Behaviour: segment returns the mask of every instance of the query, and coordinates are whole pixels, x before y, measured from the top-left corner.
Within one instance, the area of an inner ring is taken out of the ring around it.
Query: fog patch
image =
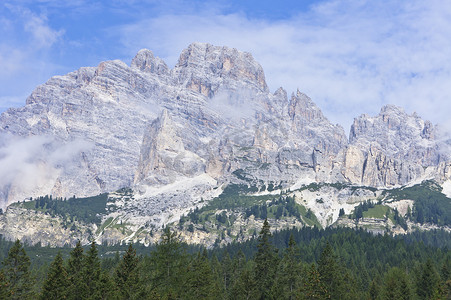
[[[94,145],[82,140],[75,140],[67,142],[58,141],[50,136],[40,136],[18,137],[7,134],[0,134],[0,208],[4,208],[13,201],[21,200],[31,196],[37,196],[33,193],[40,192],[50,193],[57,177],[62,173],[71,168],[76,164],[80,154],[84,151],[88,151]]]
[[[240,89],[232,91],[219,90],[213,98],[207,103],[207,107],[217,113],[223,118],[227,119],[236,120],[252,118],[254,117],[256,112],[263,110],[259,104],[258,106],[258,101],[255,97],[255,91],[248,89]]]
[[[447,161],[451,160],[451,121],[447,121],[436,126],[436,139],[438,147],[438,149],[441,161]]]

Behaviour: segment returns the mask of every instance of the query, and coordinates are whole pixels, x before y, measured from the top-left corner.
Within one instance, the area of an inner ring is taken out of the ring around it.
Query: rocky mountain
[[[433,179],[446,186],[451,175],[449,155],[437,137],[437,128],[417,115],[408,115],[400,107],[384,106],[376,117],[363,115],[355,119],[348,138],[341,126],[331,124],[309,97],[298,91],[290,95],[281,87],[272,94],[268,89],[262,67],[247,53],[233,49],[195,42],[182,52],[176,65],[172,70],[149,50],[140,50],[129,66],[119,60],[103,62],[96,67],[83,68],[63,76],[56,76],[34,90],[23,107],[6,111],[0,117],[0,175],[0,203],[3,210],[12,203],[33,197],[48,195],[65,198],[91,196],[130,187],[133,195],[124,197],[111,194],[111,204],[115,209],[103,215],[104,220],[121,220],[129,225],[130,234],[122,234],[118,240],[133,237],[142,227],[155,228],[177,220],[191,209],[203,206],[223,193],[227,186],[244,185],[266,194],[298,189],[313,183],[337,183],[383,189],[418,183],[426,179]],[[329,200],[329,209],[315,202],[305,206],[314,210],[323,226],[332,224],[338,217],[338,200]],[[5,221],[2,228],[6,232],[13,221]],[[97,239],[106,238],[106,231],[98,231]]]

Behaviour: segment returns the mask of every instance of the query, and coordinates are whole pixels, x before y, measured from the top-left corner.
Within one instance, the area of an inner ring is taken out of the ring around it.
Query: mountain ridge
[[[28,198],[49,195],[56,197],[86,197],[130,187],[134,192],[133,201],[126,203],[122,217],[138,229],[145,224],[159,226],[172,222],[190,210],[219,195],[226,186],[236,184],[254,186],[260,190],[270,185],[277,186],[280,191],[312,183],[339,183],[383,189],[404,186],[432,178],[440,183],[448,182],[451,176],[449,155],[444,155],[435,127],[415,114],[408,115],[399,107],[386,105],[377,116],[362,115],[354,120],[348,138],[340,125],[333,125],[310,98],[298,90],[289,97],[283,87],[271,93],[266,83],[263,69],[250,54],[230,48],[194,43],[181,53],[178,63],[171,69],[148,49],[140,50],[128,65],[118,60],[102,62],[96,67],[85,67],[62,76],[56,76],[34,90],[22,108],[10,109],[0,115],[0,135],[13,137],[8,142],[10,152],[4,151],[0,163],[15,161],[26,168],[10,168],[11,174],[0,182],[0,199],[2,207]],[[330,201],[330,210],[313,201],[309,206],[318,213],[324,209],[320,222],[324,225],[333,223],[339,217],[336,205]],[[30,150],[39,156],[17,156],[20,143],[33,138],[40,141],[38,146],[30,144]]]

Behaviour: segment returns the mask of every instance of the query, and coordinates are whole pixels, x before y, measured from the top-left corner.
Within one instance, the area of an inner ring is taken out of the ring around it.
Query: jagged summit
[[[155,73],[159,75],[164,74],[168,74],[169,70],[166,64],[163,60],[159,58],[154,56],[153,52],[147,49],[141,49],[131,61],[131,67],[136,68],[144,72]]]
[[[232,86],[236,89],[243,88],[253,88],[267,93],[268,89],[262,67],[254,60],[251,54],[239,51],[233,48],[215,46],[204,43],[193,43],[184,49],[180,55],[178,62],[172,71],[179,83],[184,85],[188,88],[199,92],[208,97],[212,97],[224,83]]]

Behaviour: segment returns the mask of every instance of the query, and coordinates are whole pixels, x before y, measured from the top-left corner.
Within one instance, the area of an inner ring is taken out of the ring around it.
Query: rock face
[[[129,66],[120,61],[101,62],[97,67],[83,68],[63,76],[56,76],[37,88],[28,98],[24,107],[5,111],[0,118],[0,134],[3,140],[0,144],[0,167],[8,167],[9,175],[0,180],[0,203],[3,208],[8,204],[29,197],[50,194],[58,197],[85,196],[118,190],[123,187],[132,187],[140,193],[133,205],[138,216],[140,207],[145,208],[146,215],[163,214],[158,203],[170,210],[188,209],[204,195],[214,195],[217,187],[231,182],[260,184],[277,183],[287,188],[298,182],[345,182],[376,187],[388,187],[405,184],[429,176],[439,176],[443,181],[449,177],[450,164],[440,154],[434,126],[415,115],[408,115],[399,107],[385,106],[377,117],[361,116],[354,121],[348,141],[342,127],[331,124],[309,97],[298,91],[290,96],[281,87],[273,94],[268,90],[263,70],[250,54],[226,47],[218,47],[207,44],[194,43],[181,53],[178,63],[172,70],[149,50],[140,50]],[[154,191],[168,186],[175,187],[176,194],[167,197]],[[21,156],[15,151],[25,144],[34,155]],[[5,163],[6,159],[23,164],[28,168],[14,168]],[[27,143],[34,139],[40,143]],[[194,185],[197,192],[190,192]]]
[[[347,179],[354,183],[368,186],[383,187],[389,187],[399,185],[404,185],[424,177],[428,167],[439,166],[441,160],[438,142],[435,140],[436,130],[429,121],[423,121],[417,114],[408,115],[399,107],[388,105],[382,108],[378,116],[372,117],[363,115],[355,119],[351,127],[349,139],[350,144],[345,152],[345,165],[344,174]]]

